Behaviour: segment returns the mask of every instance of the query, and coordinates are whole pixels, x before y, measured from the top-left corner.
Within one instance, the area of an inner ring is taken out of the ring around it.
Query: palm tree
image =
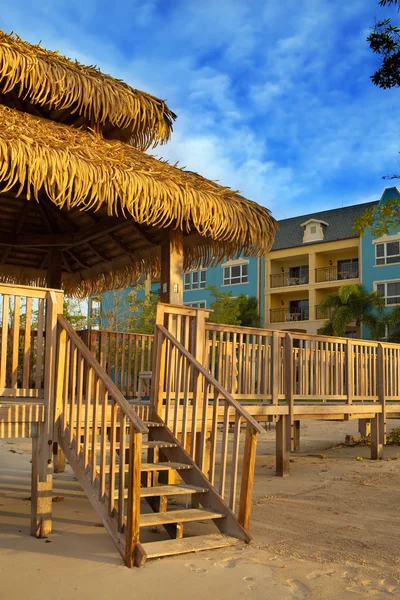
[[[327,312],[330,316],[323,326],[317,332],[321,334],[326,335],[344,336],[348,325],[354,322],[359,333],[363,322],[370,330],[374,339],[384,336],[385,327],[382,317],[385,305],[385,300],[383,296],[377,292],[368,292],[362,285],[353,285],[349,284],[339,288],[338,292],[327,296],[320,304],[320,308],[323,312]]]
[[[382,323],[381,332],[382,336],[373,339],[383,339],[386,335],[386,328],[392,328],[396,330],[387,336],[387,341],[394,343],[400,343],[400,306],[398,305],[389,312],[385,314],[382,318]]]

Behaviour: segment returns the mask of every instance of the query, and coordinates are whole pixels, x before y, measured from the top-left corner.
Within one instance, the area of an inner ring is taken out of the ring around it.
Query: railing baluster
[[[220,471],[219,492],[222,498],[225,498],[226,469],[227,457],[228,444],[229,424],[229,405],[226,400],[224,403],[224,411],[223,426],[222,435],[221,458]]]
[[[19,352],[20,330],[20,296],[15,296],[14,301],[13,329],[12,349],[11,364],[12,371],[11,376],[11,384],[12,388],[16,389],[18,381]]]
[[[214,400],[212,417],[212,421],[210,441],[210,476],[209,478],[212,485],[214,485],[215,479],[216,457],[217,438],[218,428],[218,420],[219,398],[219,394],[218,390],[214,389]]]
[[[235,415],[234,431],[234,435],[232,451],[231,479],[230,497],[229,504],[231,510],[235,511],[236,495],[237,486],[238,468],[239,451],[240,439],[240,423],[241,421],[240,416],[237,412]]]
[[[180,409],[180,395],[181,377],[180,379],[182,356],[178,351],[177,355],[176,366],[175,389],[175,398],[174,417],[173,432],[176,437],[178,430],[178,420]]]
[[[127,424],[126,415],[122,413],[120,417],[120,424],[119,445],[120,449],[119,454],[119,482],[118,505],[118,530],[121,531],[125,523],[124,514],[124,505],[125,483],[125,468],[126,434]]]
[[[106,462],[107,442],[108,444],[107,435],[108,399],[108,394],[106,389],[101,384],[100,391],[102,400],[101,417],[101,423],[100,460],[100,495],[102,499],[105,494]]]
[[[115,489],[116,467],[116,461],[117,455],[116,450],[117,428],[116,426],[117,422],[118,410],[118,406],[116,402],[112,398],[111,405],[111,415],[110,438],[110,460],[109,483],[109,511],[112,515],[115,505]]]
[[[84,430],[84,461],[85,469],[87,468],[89,461],[89,448],[90,426],[90,409],[92,398],[92,394],[93,372],[89,366],[86,373],[86,393],[84,411],[85,411]]]
[[[25,329],[24,336],[24,345],[23,368],[23,376],[22,387],[27,390],[30,386],[29,376],[30,374],[31,345],[31,331],[32,309],[32,298],[28,297],[26,299]]]
[[[74,436],[74,422],[75,408],[76,388],[77,366],[77,349],[74,343],[72,341],[71,346],[71,360],[70,383],[70,395],[69,399],[70,403],[69,410],[69,440],[71,444]]]
[[[0,374],[0,387],[5,389],[6,385],[7,359],[8,353],[8,334],[9,312],[9,295],[3,294],[2,321],[1,344]],[[36,387],[38,387],[37,383],[38,379],[36,377]],[[41,383],[39,379],[39,385]]]
[[[77,450],[79,454],[81,447],[81,431],[82,413],[83,391],[83,383],[84,361],[82,355],[78,351],[78,361],[77,368],[78,366],[77,381],[77,397],[76,420],[76,438]]]
[[[94,482],[97,475],[96,471],[97,461],[97,440],[98,418],[99,407],[100,385],[100,380],[96,374],[94,382],[94,390],[93,409],[92,413],[93,417],[92,422],[92,449],[91,453],[92,475],[92,481]]]

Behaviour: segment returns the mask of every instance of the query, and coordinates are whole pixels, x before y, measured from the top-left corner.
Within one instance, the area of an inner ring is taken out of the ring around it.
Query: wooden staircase
[[[147,412],[149,420],[142,420],[111,380],[67,321],[59,314],[58,348],[56,387],[56,407],[57,441],[93,506],[123,557],[127,566],[142,566],[147,559],[217,548],[250,541],[249,524],[255,457],[256,434],[262,428],[245,411],[165,328],[159,327],[158,349],[168,349],[167,355],[171,361],[173,348],[182,370],[182,385],[178,375],[175,383],[176,397],[173,404],[169,389],[163,402],[165,421],[155,408]],[[196,395],[201,389],[203,402],[197,404]],[[242,463],[239,459],[242,437],[244,442]],[[177,366],[167,361],[165,367],[171,371]],[[196,389],[195,395],[189,388],[190,381]],[[240,486],[240,500],[235,499]],[[245,424],[245,433],[241,429],[241,424]]]

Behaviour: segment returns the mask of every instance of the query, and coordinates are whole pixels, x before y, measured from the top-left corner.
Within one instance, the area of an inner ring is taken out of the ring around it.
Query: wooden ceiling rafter
[[[16,227],[15,232],[17,234],[19,233],[29,213],[31,206],[32,205],[28,205],[28,206],[22,208]],[[3,264],[5,263],[13,247],[9,246],[10,247],[6,247],[0,262]]]
[[[68,231],[72,235],[76,234],[78,231],[76,227],[68,217],[68,216],[58,209],[49,201],[41,197],[41,200],[39,204],[43,203],[47,210],[51,212],[54,217],[58,219]],[[92,242],[86,242],[86,241],[81,243],[83,245],[87,245],[91,251],[95,253],[100,260],[104,262],[108,262],[111,258],[104,255],[102,251]]]

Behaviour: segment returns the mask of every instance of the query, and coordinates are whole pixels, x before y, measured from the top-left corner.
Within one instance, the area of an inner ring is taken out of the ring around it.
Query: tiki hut
[[[12,35],[0,33],[0,281],[62,288],[68,293],[83,296],[134,284],[142,275],[161,276],[163,301],[181,301],[181,270],[218,263],[224,257],[233,258],[243,252],[247,257],[264,255],[272,244],[277,226],[269,211],[228,188],[150,156],[145,150],[169,140],[175,115],[163,101],[102,73],[94,67],[88,67]]]

